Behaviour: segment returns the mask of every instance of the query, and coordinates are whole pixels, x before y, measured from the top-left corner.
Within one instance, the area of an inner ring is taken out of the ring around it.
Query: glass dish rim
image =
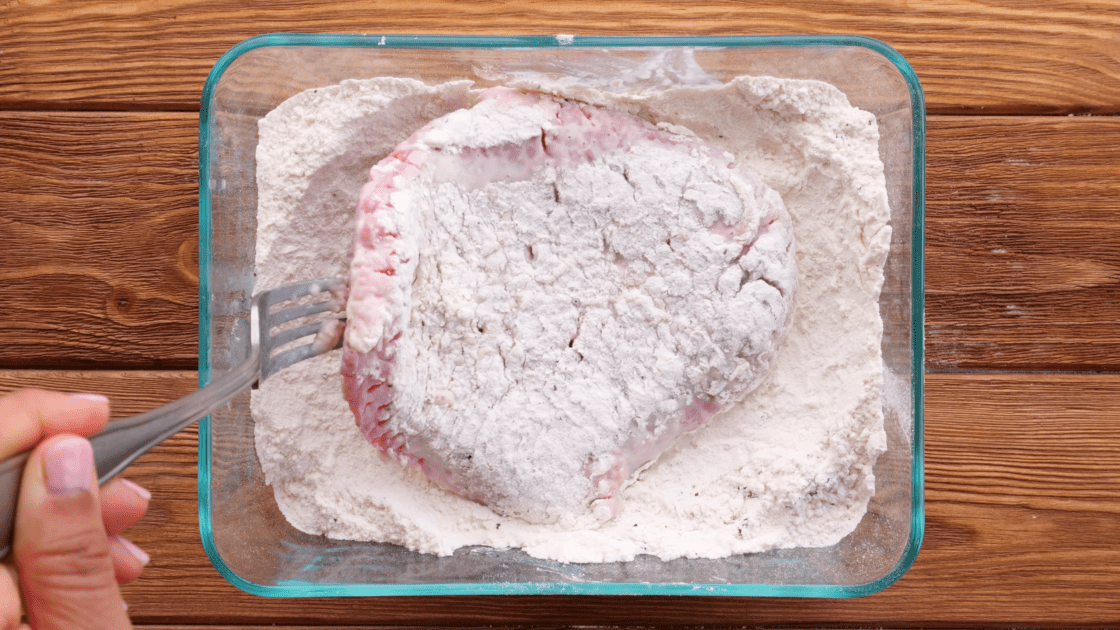
[[[269,586],[241,578],[225,562],[214,544],[209,490],[211,433],[209,415],[198,422],[198,514],[202,544],[212,564],[227,581],[250,594],[271,597],[328,597],[537,594],[620,595],[678,595],[827,598],[853,598],[873,594],[890,586],[909,570],[917,556],[924,533],[924,212],[925,190],[925,106],[923,89],[913,68],[899,52],[880,40],[854,35],[717,36],[599,36],[553,35],[512,36],[274,33],[255,36],[239,42],[220,57],[208,75],[201,96],[199,130],[199,386],[208,383],[210,374],[210,254],[211,212],[209,160],[210,146],[209,130],[214,91],[226,68],[243,54],[259,48],[282,46],[393,48],[599,48],[716,47],[755,48],[772,47],[860,47],[876,52],[891,62],[905,79],[912,103],[913,155],[911,254],[911,306],[913,438],[911,446],[911,528],[906,548],[893,568],[875,581],[851,585],[783,584],[576,582],[387,584],[316,584],[293,581]]]

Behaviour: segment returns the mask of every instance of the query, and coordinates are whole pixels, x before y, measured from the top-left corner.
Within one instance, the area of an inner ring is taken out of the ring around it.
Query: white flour
[[[832,545],[856,527],[874,490],[872,466],[886,445],[882,411],[881,323],[877,303],[891,231],[874,117],[850,106],[839,90],[818,82],[743,77],[721,87],[680,88],[639,96],[554,87],[559,94],[637,114],[651,122],[677,125],[730,152],[781,194],[793,220],[797,242],[799,283],[794,323],[770,374],[744,402],[678,442],[624,490],[625,510],[606,524],[591,517],[562,525],[541,525],[499,516],[487,508],[442,490],[418,472],[382,458],[361,435],[342,396],[337,353],[305,362],[270,378],[252,397],[258,455],[284,515],[300,530],[331,537],[392,542],[427,553],[447,554],[464,545],[523,548],[533,556],[576,562],[626,561],[641,553],[661,557],[717,557],[783,547]],[[346,274],[350,255],[353,205],[369,166],[427,121],[473,102],[465,84],[430,87],[406,80],[353,81],[296,95],[262,120],[258,155],[259,223],[256,290],[293,280]]]

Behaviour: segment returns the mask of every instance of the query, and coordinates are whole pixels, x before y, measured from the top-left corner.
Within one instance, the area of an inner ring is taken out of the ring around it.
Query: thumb
[[[113,561],[101,514],[92,448],[86,439],[71,435],[59,435],[46,440],[32,452],[24,472],[18,506],[13,548],[29,620],[36,630],[124,629],[131,628],[115,578]]]

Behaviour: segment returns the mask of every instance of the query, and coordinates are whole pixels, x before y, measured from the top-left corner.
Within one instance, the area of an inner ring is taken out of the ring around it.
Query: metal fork
[[[99,484],[105,483],[150,449],[196,421],[214,412],[251,386],[255,386],[280,370],[302,360],[323,354],[340,346],[342,338],[317,338],[312,342],[279,352],[282,347],[310,335],[317,335],[325,322],[345,322],[342,318],[331,318],[273,332],[274,328],[288,322],[330,311],[339,312],[342,306],[332,293],[346,289],[346,279],[334,278],[293,283],[259,293],[253,298],[250,309],[250,351],[248,359],[230,371],[219,376],[202,388],[164,406],[138,415],[109,422],[102,431],[90,438],[93,448]],[[0,462],[0,544],[0,559],[10,552],[18,494],[29,450]],[[272,307],[306,296],[313,296],[311,303],[287,307],[274,311]]]

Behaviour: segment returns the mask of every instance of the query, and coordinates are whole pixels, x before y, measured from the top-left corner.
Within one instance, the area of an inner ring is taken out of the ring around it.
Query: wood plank
[[[198,237],[197,114],[159,113],[104,114],[0,112],[0,243],[0,300],[6,305],[0,320],[0,367],[197,367]]]
[[[898,49],[915,68],[924,86],[931,113],[1120,113],[1120,48],[1115,44],[1120,29],[1120,2],[1113,0],[1049,3],[969,0],[903,5],[887,0],[841,0],[774,4],[754,0],[732,3],[710,0],[672,2],[568,0],[544,3],[436,0],[430,2],[341,0],[329,3],[291,2],[250,5],[226,0],[165,0],[143,4],[129,0],[44,0],[6,4],[3,15],[4,41],[0,71],[0,109],[38,109],[197,110],[202,87],[210,68],[227,49],[248,36],[270,32],[545,34],[723,35],[860,34],[880,39]]]
[[[927,364],[931,369],[945,369],[1120,370],[1120,337],[1115,333],[1120,319],[1120,199],[1120,120],[1113,118],[976,118],[930,118],[927,181],[927,261],[926,322]]]
[[[184,432],[145,456],[125,473],[155,493],[150,513],[129,534],[154,556],[143,577],[124,591],[137,624],[188,624],[200,622],[200,611],[213,624],[269,624],[413,626],[551,625],[666,626],[672,625],[783,626],[793,625],[876,626],[1109,626],[1120,616],[1120,549],[1114,536],[1120,501],[1120,375],[1040,374],[999,375],[937,374],[926,377],[926,539],[913,569],[896,584],[880,594],[856,600],[808,600],[666,597],[449,597],[287,600],[251,597],[229,585],[211,568],[198,540],[194,476],[196,432]],[[0,371],[0,391],[35,383],[77,391],[100,391],[109,394],[118,413],[131,413],[191,389],[195,375],[189,372],[86,372]]]
[[[66,367],[195,368],[197,358],[197,118],[194,114],[0,112],[0,127],[8,140],[0,145],[0,283],[0,299],[9,306],[0,313],[0,368]],[[1120,339],[1115,334],[1120,311],[1120,202],[1116,192],[1120,147],[1120,119],[1094,117],[931,117],[928,122],[926,344],[929,369],[1120,370]]]

